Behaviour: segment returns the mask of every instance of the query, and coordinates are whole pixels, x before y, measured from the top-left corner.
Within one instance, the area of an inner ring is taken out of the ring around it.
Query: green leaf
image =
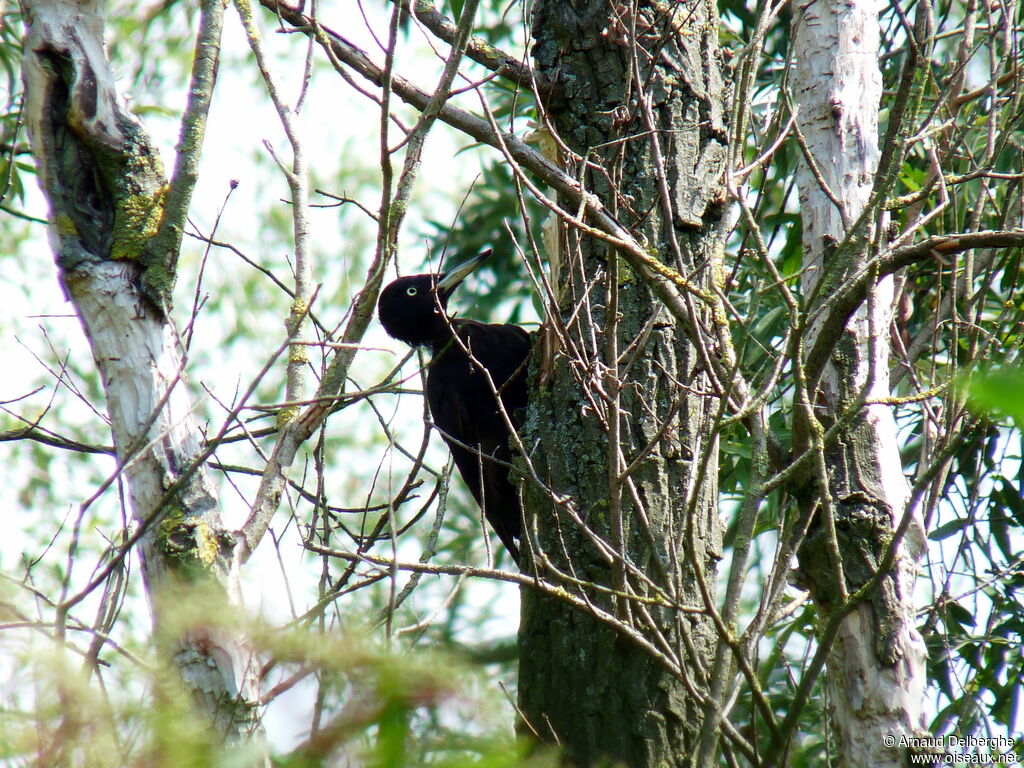
[[[973,377],[967,382],[967,389],[970,405],[977,411],[1004,414],[1013,420],[1018,429],[1024,429],[1024,369],[1007,367],[993,370]]]
[[[994,494],[990,504],[990,516],[989,525],[993,536],[1001,552],[1008,562],[1016,561],[1017,553],[1011,542],[1010,525],[1010,517],[1007,513],[1005,486]]]
[[[935,541],[941,541],[952,536],[961,531],[966,527],[969,521],[965,518],[959,518],[948,522],[931,531],[928,535],[929,539]]]
[[[955,601],[950,601],[944,605],[947,618],[952,620],[962,627],[966,626],[971,627],[975,626],[976,621],[973,613]]]

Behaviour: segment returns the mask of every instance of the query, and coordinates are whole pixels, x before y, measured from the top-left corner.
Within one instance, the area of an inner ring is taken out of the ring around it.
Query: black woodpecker
[[[521,508],[518,495],[508,476],[511,458],[509,420],[517,426],[517,416],[527,404],[526,367],[531,345],[527,331],[513,324],[487,324],[472,320],[448,317],[446,304],[455,288],[491,254],[489,250],[441,274],[422,274],[402,277],[390,283],[382,292],[378,304],[378,318],[389,335],[411,346],[429,348],[432,356],[427,373],[426,394],[432,419],[448,445],[461,474],[492,528],[518,565],[521,528]],[[504,413],[498,407],[497,391]]]

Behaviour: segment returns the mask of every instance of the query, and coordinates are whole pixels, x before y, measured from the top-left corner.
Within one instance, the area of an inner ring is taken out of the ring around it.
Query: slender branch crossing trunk
[[[810,317],[804,350],[813,350],[820,335],[841,330],[824,328],[814,315],[846,278],[863,269],[878,248],[883,220],[870,198],[879,163],[878,128],[881,76],[878,67],[878,4],[873,0],[802,2],[795,13],[793,95],[805,156],[797,177],[803,221],[804,269],[802,286]],[[873,577],[907,510],[908,495],[891,408],[877,401],[889,396],[889,337],[893,299],[893,279],[889,277],[876,281],[867,301],[849,320],[825,360],[805,358],[808,388],[799,394],[811,446],[832,425],[845,418],[848,424],[834,445],[821,446],[813,480],[816,519],[801,553],[801,572],[818,606],[822,626],[844,609],[844,602]],[[886,737],[921,734],[926,651],[915,628],[913,590],[924,542],[921,521],[914,519],[898,546],[894,566],[870,596],[856,602],[843,618],[827,664],[827,686],[831,719],[838,735],[842,766],[903,766],[904,751],[886,746]]]
[[[161,224],[167,185],[157,152],[139,125],[121,107],[103,45],[104,3],[93,1],[32,0],[25,3],[27,30],[24,45],[25,118],[42,187],[50,205],[50,237],[62,285],[81,322],[103,382],[119,466],[126,477],[146,588],[158,637],[164,634],[164,609],[190,600],[221,601],[237,597],[237,573],[231,566],[233,536],[222,527],[215,490],[205,466],[198,462],[203,444],[183,378],[180,339],[169,317],[144,294],[142,252]],[[232,630],[193,628],[172,638],[167,651],[200,710],[223,738],[235,740],[259,731],[258,659]]]
[[[611,247],[568,226],[562,232],[561,298],[548,319],[550,340],[530,405],[523,441],[549,493],[526,487],[526,568],[584,602],[586,609],[525,589],[520,635],[519,702],[526,730],[562,746],[573,763],[594,766],[609,758],[629,766],[684,765],[696,750],[714,636],[703,609],[713,599],[716,563],[722,549],[716,508],[717,442],[706,439],[717,404],[702,355],[676,316],[669,314],[646,282]],[[566,167],[661,262],[707,288],[721,252],[721,178],[726,154],[725,101],[712,9],[705,2],[612,4],[599,0],[569,3],[537,0],[533,17],[534,54],[540,74],[557,82],[562,94],[545,106],[549,130],[561,140]],[[708,328],[706,307],[694,299],[689,306],[692,327]]]

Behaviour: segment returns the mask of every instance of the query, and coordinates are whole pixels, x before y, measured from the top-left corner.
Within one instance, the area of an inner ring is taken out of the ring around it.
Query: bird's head
[[[492,253],[489,249],[441,274],[423,274],[400,277],[384,288],[378,302],[378,316],[383,327],[390,336],[413,346],[431,344],[444,333],[447,322],[445,316],[449,297],[458,285]]]

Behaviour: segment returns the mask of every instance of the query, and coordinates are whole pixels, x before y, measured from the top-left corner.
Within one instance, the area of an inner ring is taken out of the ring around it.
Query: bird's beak
[[[441,292],[446,295],[450,294],[465,278],[479,267],[492,253],[492,249],[487,249],[478,255],[473,257],[449,270],[442,275],[437,284],[437,289]]]

